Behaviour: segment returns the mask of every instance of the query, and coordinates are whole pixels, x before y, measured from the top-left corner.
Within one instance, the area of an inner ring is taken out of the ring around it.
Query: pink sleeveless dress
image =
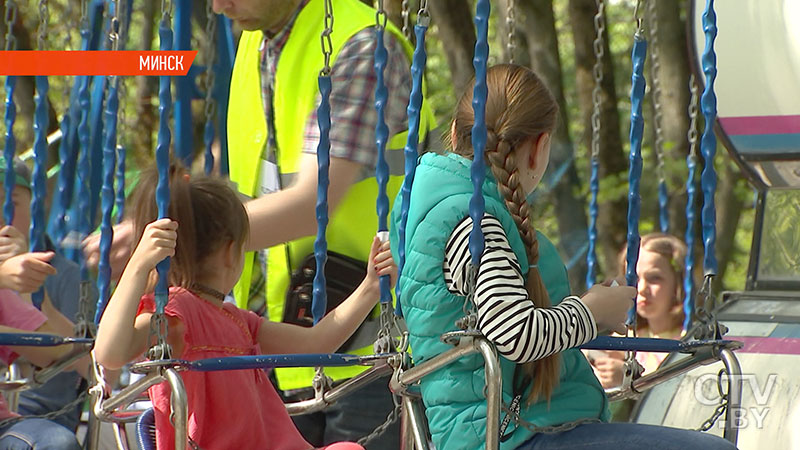
[[[312,448],[295,427],[282,402],[263,369],[210,372],[185,371],[180,373],[186,388],[189,414],[188,425],[189,437],[204,450],[229,449],[243,449],[308,450]],[[178,359],[194,360],[207,358],[261,354],[257,338],[261,320],[256,314],[225,303],[222,309],[183,289],[171,288],[169,301],[165,309],[166,315],[179,319],[185,326],[183,354],[173,356]],[[174,450],[174,430],[169,420],[169,385],[165,382],[150,388],[149,392],[155,411],[157,445],[160,450]],[[155,310],[154,297],[150,295],[142,298],[138,312],[151,312]]]

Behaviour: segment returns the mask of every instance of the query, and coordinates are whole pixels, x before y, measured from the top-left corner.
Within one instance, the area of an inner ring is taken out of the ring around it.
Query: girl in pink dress
[[[393,283],[397,272],[387,244],[373,238],[367,276],[351,296],[311,328],[267,321],[253,313],[224,302],[224,293],[230,292],[241,273],[249,226],[245,209],[233,190],[223,181],[208,177],[190,177],[179,167],[170,168],[170,218],[156,220],[155,188],[158,180],[155,170],[143,175],[133,196],[134,226],[138,244],[124,271],[100,323],[95,346],[96,359],[106,368],[115,369],[136,359],[153,344],[148,336],[155,304],[152,292],[156,263],[171,256],[169,300],[165,310],[169,326],[168,340],[174,358],[188,360],[230,356],[289,353],[331,353],[341,346],[370,312],[379,298],[378,276],[391,275]],[[215,372],[181,372],[187,393],[189,409],[188,431],[190,440],[203,449],[253,448],[283,450],[307,450],[312,448],[295,428],[282,402],[263,369]],[[169,420],[169,387],[164,382],[149,389],[156,415],[156,436],[159,449],[174,449],[174,431]],[[355,443],[336,443],[325,448],[331,450],[363,449]]]

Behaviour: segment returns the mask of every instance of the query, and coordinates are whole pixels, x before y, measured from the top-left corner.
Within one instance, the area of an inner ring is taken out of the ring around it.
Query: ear
[[[224,244],[222,249],[223,253],[223,262],[225,266],[230,268],[235,267],[238,261],[237,257],[236,246],[235,242],[231,239],[228,243]]]
[[[546,150],[546,146],[549,145],[550,137],[550,132],[542,132],[535,140],[532,150],[529,154],[529,159],[528,163],[530,168],[532,169],[536,167],[539,155],[543,155]]]

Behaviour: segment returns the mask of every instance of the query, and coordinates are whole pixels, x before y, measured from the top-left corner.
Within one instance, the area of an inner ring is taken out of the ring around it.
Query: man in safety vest
[[[317,191],[317,168],[316,151],[319,139],[316,111],[319,101],[318,76],[325,63],[319,37],[325,28],[324,0],[214,0],[214,10],[229,17],[245,30],[240,39],[231,83],[228,123],[230,176],[242,193],[255,199],[246,203],[251,227],[248,250],[269,249],[263,254],[267,275],[253,278],[254,258],[250,252],[234,295],[239,306],[246,308],[255,291],[265,291],[266,312],[270,320],[282,321],[293,305],[285,305],[292,274],[313,250],[313,236],[316,232],[315,207]],[[374,58],[376,11],[359,0],[332,0],[335,22],[331,39],[331,152],[329,198],[330,222],[327,229],[328,250],[362,262],[367,260],[371,235],[377,231],[375,166],[377,162]],[[296,417],[296,423],[310,443],[318,447],[335,441],[360,439],[382,423],[393,408],[387,377],[372,383],[320,413]],[[410,59],[412,47],[391,23],[384,34],[389,57],[384,78],[389,95],[384,115],[390,132],[386,155],[391,170],[387,196],[393,201],[402,181],[407,122],[406,109],[411,86]],[[277,383],[289,400],[312,397],[313,368],[276,369]],[[354,337],[355,342],[344,352],[369,355],[377,332],[377,318],[368,318]],[[399,428],[397,423],[369,445],[371,449],[399,448]],[[352,377],[366,369],[359,367],[328,368],[324,372],[336,382]],[[425,136],[434,122],[427,106],[423,108],[421,135]]]

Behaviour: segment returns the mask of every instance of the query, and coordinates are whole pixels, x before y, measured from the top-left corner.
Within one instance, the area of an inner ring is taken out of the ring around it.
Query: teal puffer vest
[[[472,191],[469,169],[471,161],[454,154],[441,155],[429,153],[423,156],[417,169],[413,187],[406,231],[406,261],[399,285],[401,292],[400,300],[410,334],[410,342],[415,363],[421,363],[452,347],[439,340],[441,333],[456,330],[455,321],[463,316],[464,297],[452,294],[447,290],[443,273],[444,250],[447,240],[457,224],[468,215],[468,204]],[[484,396],[484,372],[482,356],[470,355],[424,378],[420,385],[433,442],[438,450],[484,448],[486,423],[486,404]],[[561,353],[560,381],[553,393],[549,406],[544,401],[528,406],[524,404],[520,413],[522,418],[539,426],[555,425],[586,418],[608,419],[607,399],[585,358],[576,348]],[[569,294],[566,270],[553,244],[539,233],[540,258],[538,266],[553,303],[557,303]],[[486,204],[486,212],[498,218],[522,267],[528,267],[525,249],[512,218],[505,207],[492,175],[488,172],[482,189]],[[515,363],[500,356],[503,380],[503,402],[511,404]],[[520,426],[500,445],[501,449],[513,449],[532,437],[532,432]],[[391,233],[392,248],[397,250],[400,207],[393,209]],[[512,423],[507,430],[506,435],[516,426]]]

